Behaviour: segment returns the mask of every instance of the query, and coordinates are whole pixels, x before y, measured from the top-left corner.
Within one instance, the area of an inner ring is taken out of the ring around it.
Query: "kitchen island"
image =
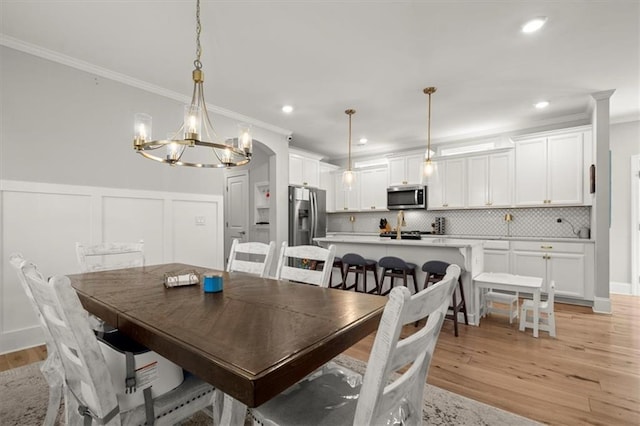
[[[347,235],[343,234],[314,239],[320,246],[327,247],[331,244],[336,245],[336,256],[342,256],[347,253],[357,253],[368,259],[378,260],[385,256],[394,256],[417,265],[418,288],[421,289],[426,275],[420,268],[424,263],[431,260],[438,260],[457,264],[463,268],[463,272],[461,276],[470,324],[477,324],[478,318],[478,307],[474,306],[473,295],[472,277],[484,272],[483,242],[479,240],[447,238],[427,237],[417,240],[403,239],[399,240],[382,237],[375,235]],[[334,283],[339,282],[340,278],[337,273],[333,277]],[[409,289],[413,292],[413,287],[409,284]]]

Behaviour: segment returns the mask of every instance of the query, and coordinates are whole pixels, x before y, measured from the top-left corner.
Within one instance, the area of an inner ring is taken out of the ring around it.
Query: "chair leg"
[[[363,293],[367,293],[367,271],[366,266],[362,266],[363,284]]]
[[[376,294],[380,294],[380,284],[378,275],[377,268],[375,265],[373,268],[374,279],[375,281],[375,292]]]
[[[464,315],[465,325],[469,325],[467,312],[466,301],[465,299],[463,285],[461,279],[458,280],[459,283],[459,287],[461,296],[461,308]]]
[[[455,337],[458,337],[458,320],[457,316],[458,311],[457,306],[457,301],[455,289],[452,296],[453,302],[453,311],[454,331]]]
[[[413,279],[414,294],[418,292],[417,283],[416,273],[415,268],[413,271],[412,269],[411,275]]]
[[[519,330],[519,331],[523,331],[525,330],[526,314],[526,310],[525,306],[522,306],[520,313]]]
[[[549,329],[548,331],[550,336],[555,338],[556,336],[555,320],[555,316],[553,311],[552,311],[548,313],[547,320]]]

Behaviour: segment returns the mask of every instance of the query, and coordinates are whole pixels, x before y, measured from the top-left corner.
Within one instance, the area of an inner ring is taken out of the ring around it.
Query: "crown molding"
[[[29,43],[13,37],[0,33],[0,45],[28,54],[73,68],[152,93],[183,103],[189,103],[191,99],[190,97],[168,89],[90,63],[34,44]],[[250,124],[275,133],[287,136],[291,134],[291,131],[253,118],[218,106],[207,103],[207,109],[212,112],[228,118]]]

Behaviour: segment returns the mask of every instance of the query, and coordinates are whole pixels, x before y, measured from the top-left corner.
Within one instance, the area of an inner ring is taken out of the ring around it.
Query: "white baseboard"
[[[610,293],[619,294],[630,295],[634,294],[632,292],[631,283],[613,282],[612,280],[610,283]]]
[[[595,297],[594,299],[593,308],[594,313],[609,314],[613,313],[612,312],[611,300],[608,298]]]
[[[14,331],[0,333],[0,355],[40,345],[44,344],[44,338],[41,326],[37,325],[32,327]]]

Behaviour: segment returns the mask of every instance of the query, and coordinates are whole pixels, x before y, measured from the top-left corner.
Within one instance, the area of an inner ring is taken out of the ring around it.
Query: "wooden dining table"
[[[214,386],[225,394],[226,423],[240,422],[247,407],[256,407],[271,399],[378,328],[387,297],[345,291],[259,277],[242,273],[228,273],[186,264],[174,263],[106,271],[69,275],[70,280],[86,310],[104,320],[135,340],[155,351]],[[191,272],[199,276],[205,273],[222,274],[224,290],[218,293],[204,293],[201,281],[195,285],[167,288],[163,285],[165,274],[182,275]]]

